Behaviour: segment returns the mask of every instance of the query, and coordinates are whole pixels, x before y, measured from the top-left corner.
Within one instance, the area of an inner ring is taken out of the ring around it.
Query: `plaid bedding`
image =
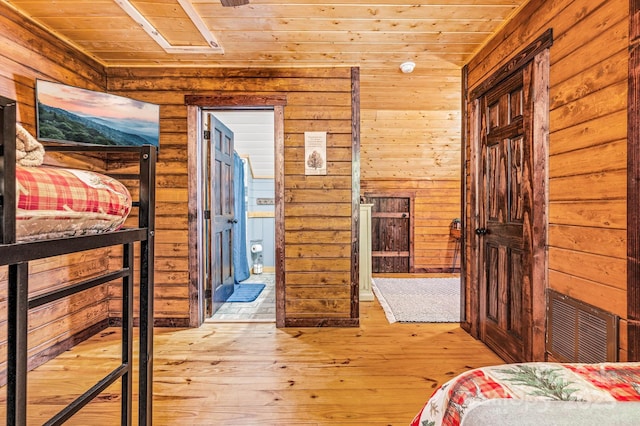
[[[122,226],[131,209],[132,200],[129,192],[123,184],[113,178],[94,172],[53,167],[24,167],[17,165],[16,169],[17,193],[16,232],[18,240],[29,240],[101,233],[117,230]]]
[[[501,399],[513,399],[525,401],[568,401],[598,403],[625,401],[640,401],[640,363],[565,364],[540,362],[536,363],[510,364],[480,368],[468,371],[447,382],[437,389],[412,422],[411,426],[425,426],[442,425],[449,426],[460,425],[466,412],[478,405],[490,400]]]

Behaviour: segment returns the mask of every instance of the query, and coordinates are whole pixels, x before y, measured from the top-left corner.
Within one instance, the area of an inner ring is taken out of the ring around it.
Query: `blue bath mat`
[[[253,284],[238,284],[234,286],[234,290],[233,292],[225,302],[251,302],[255,300],[261,293],[265,287],[265,284],[251,283]]]

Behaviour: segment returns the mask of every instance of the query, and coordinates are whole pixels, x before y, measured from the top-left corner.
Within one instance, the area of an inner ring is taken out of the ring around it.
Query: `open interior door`
[[[207,113],[206,118],[209,135],[208,166],[208,173],[205,173],[208,190],[208,213],[205,213],[205,234],[207,250],[207,264],[204,289],[207,300],[205,304],[205,312],[208,317],[212,316],[233,292],[234,284],[233,258],[232,254],[234,214],[234,199],[233,174],[234,160],[233,155],[234,149],[233,132],[221,122],[211,113]]]

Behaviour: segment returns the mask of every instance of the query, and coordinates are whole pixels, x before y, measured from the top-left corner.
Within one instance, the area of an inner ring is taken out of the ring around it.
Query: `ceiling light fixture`
[[[403,73],[409,73],[413,72],[416,64],[414,62],[408,61],[409,62],[405,62],[400,65],[400,68]]]

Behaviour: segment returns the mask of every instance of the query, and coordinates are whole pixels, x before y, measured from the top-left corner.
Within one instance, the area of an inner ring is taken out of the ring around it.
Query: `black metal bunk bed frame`
[[[0,213],[2,220],[0,227],[0,266],[8,266],[8,302],[7,398],[7,425],[24,425],[27,421],[27,330],[29,309],[117,279],[122,279],[122,313],[121,364],[44,424],[51,425],[62,424],[117,380],[122,380],[121,409],[121,425],[132,424],[133,329],[134,243],[140,241],[139,372],[138,425],[150,425],[152,420],[153,317],[153,273],[155,218],[155,170],[157,151],[153,146],[132,147],[78,146],[47,146],[47,151],[86,152],[139,152],[139,174],[110,175],[118,179],[137,179],[139,183],[139,201],[133,203],[138,209],[139,226],[102,234],[23,242],[16,242],[15,214],[16,210],[16,157],[15,150],[16,102],[0,96]],[[28,298],[28,264],[33,260],[87,250],[118,245],[123,246],[123,260],[121,269],[34,297]]]

